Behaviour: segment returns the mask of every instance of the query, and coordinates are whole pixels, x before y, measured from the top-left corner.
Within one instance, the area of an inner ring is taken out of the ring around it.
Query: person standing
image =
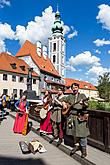
[[[61,144],[62,142],[63,137],[62,122],[62,109],[63,107],[62,102],[64,97],[63,90],[64,89],[60,88],[59,87],[57,96],[54,100],[53,103],[53,107],[51,116],[51,120],[53,129],[53,136],[54,136],[50,141],[51,144],[54,140],[59,138],[59,140],[57,144],[57,146]]]
[[[41,117],[40,126],[40,135],[45,134],[51,134],[52,132],[52,127],[50,119],[51,114],[50,107],[52,100],[51,92],[47,90],[46,90],[45,94],[43,98],[43,107],[45,112],[46,110],[46,116],[43,120]]]
[[[27,113],[28,115],[28,110],[29,102],[28,104],[26,95],[23,95],[20,100],[19,100],[15,103],[15,107],[18,111],[16,115],[16,116],[13,129],[14,133],[17,133],[22,134],[22,132],[26,126],[27,129],[27,124],[28,124],[27,120],[28,116]],[[26,129],[25,131],[27,131]]]
[[[10,107],[11,111],[14,111],[15,109],[15,97],[13,93],[12,92],[10,99]]]
[[[68,135],[72,135],[74,140],[74,148],[71,150],[70,155],[73,155],[76,151],[80,150],[81,152],[81,157],[83,158],[87,156],[87,136],[90,134],[87,121],[88,119],[88,115],[87,108],[88,104],[86,96],[83,94],[79,93],[79,84],[75,83],[74,82],[71,86],[72,91],[73,93],[66,97],[65,101],[70,104],[70,109],[69,114],[67,118],[66,133]]]

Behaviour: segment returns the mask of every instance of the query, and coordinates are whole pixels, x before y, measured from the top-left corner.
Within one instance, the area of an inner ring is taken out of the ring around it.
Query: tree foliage
[[[98,85],[97,87],[99,91],[99,96],[107,101],[110,100],[110,74],[108,73],[104,73],[104,74],[99,76]]]

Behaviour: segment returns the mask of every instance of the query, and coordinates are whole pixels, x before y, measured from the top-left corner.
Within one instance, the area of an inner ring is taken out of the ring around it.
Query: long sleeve
[[[29,108],[29,102],[26,102],[26,113],[29,113],[28,106]]]
[[[19,99],[15,104],[15,108],[18,109],[18,108],[20,101]]]

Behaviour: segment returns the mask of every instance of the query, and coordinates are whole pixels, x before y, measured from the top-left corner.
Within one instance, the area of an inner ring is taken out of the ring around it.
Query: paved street
[[[42,138],[35,134],[36,133],[30,132],[27,136],[17,135],[19,134],[14,134],[12,130],[14,120],[9,116],[7,116],[7,119],[3,120],[0,126],[0,165],[36,165],[34,164],[41,165],[68,165],[77,165],[81,164],[79,163],[54,146],[50,144]],[[47,150],[47,152],[45,153],[39,154],[41,153],[36,153],[35,155],[31,154],[23,155],[18,144],[21,140],[29,142],[30,140],[34,139],[36,138],[44,145]]]

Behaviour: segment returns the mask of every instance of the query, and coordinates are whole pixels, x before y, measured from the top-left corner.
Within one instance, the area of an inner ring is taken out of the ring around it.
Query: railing
[[[89,113],[90,114],[89,121],[90,135],[88,139],[88,144],[89,144],[106,152],[110,153],[110,112],[108,112],[100,110],[90,110]]]
[[[90,117],[89,118],[90,137],[89,135],[88,139],[88,144],[99,149],[104,151],[110,153],[110,112],[108,112],[100,110],[89,110]],[[30,111],[31,115],[35,119],[39,120],[39,110],[37,111],[35,111],[35,109],[37,105],[36,104],[32,104],[34,105],[32,106]],[[69,137],[68,140],[70,141],[73,139]],[[39,109],[41,108],[39,105]]]

